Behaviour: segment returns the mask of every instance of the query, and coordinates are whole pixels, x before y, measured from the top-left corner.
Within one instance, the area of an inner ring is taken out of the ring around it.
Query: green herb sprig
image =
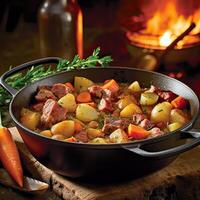
[[[70,71],[75,69],[86,68],[99,65],[103,67],[107,66],[112,60],[111,56],[106,56],[101,58],[99,57],[100,49],[101,48],[98,48],[93,51],[92,55],[85,59],[80,59],[80,58],[77,54],[71,62],[70,61],[65,59],[61,59],[55,68],[53,68],[50,66],[47,68],[42,65],[34,66],[31,67],[25,74],[23,73],[17,73],[7,79],[6,82],[12,87],[16,89],[19,89],[23,87],[28,84],[40,79],[56,73],[62,71]],[[7,110],[7,107],[10,102],[11,98],[10,94],[1,87],[0,88],[0,112],[3,111],[3,112]]]

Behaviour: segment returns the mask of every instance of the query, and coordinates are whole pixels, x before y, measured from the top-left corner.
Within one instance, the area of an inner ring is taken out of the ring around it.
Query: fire
[[[164,1],[164,6],[155,10],[154,8],[154,15],[147,20],[146,23],[145,29],[143,29],[138,32],[132,33],[134,32],[128,32],[127,35],[130,40],[135,44],[141,46],[148,46],[157,48],[162,49],[166,47],[170,44],[182,33],[190,26],[191,22],[195,22],[196,26],[191,32],[190,34],[180,41],[179,41],[176,48],[181,48],[193,45],[200,42],[200,8],[196,9],[192,15],[186,16],[179,13],[178,5],[175,0]],[[186,7],[187,10],[187,4]]]

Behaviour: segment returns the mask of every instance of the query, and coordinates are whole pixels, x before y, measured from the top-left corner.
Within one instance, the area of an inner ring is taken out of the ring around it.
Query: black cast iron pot
[[[197,97],[193,91],[186,85],[179,81],[158,73],[131,68],[110,67],[104,68],[92,68],[76,70],[68,72],[63,72],[43,79],[35,82],[25,87],[19,91],[14,90],[5,83],[5,79],[9,76],[23,69],[36,65],[47,63],[58,63],[59,58],[45,58],[30,62],[14,68],[1,76],[1,85],[14,96],[10,106],[10,114],[30,152],[44,165],[58,173],[70,177],[96,180],[109,180],[135,177],[142,176],[165,166],[175,159],[177,155],[191,149],[200,144],[200,134],[190,131],[197,117],[199,109],[199,102]],[[137,80],[144,87],[148,87],[152,84],[166,90],[170,90],[177,94],[182,96],[189,100],[192,118],[185,126],[178,130],[160,137],[127,143],[115,144],[93,144],[71,143],[50,139],[32,131],[23,126],[20,122],[20,112],[23,107],[28,107],[36,91],[38,86],[45,85],[52,85],[59,82],[73,82],[74,76],[82,76],[91,79],[96,82],[103,82],[104,80],[113,78],[120,82],[130,82]],[[188,143],[187,138],[192,138]]]

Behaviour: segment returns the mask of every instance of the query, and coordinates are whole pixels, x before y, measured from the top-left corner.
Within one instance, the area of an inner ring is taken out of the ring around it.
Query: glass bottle
[[[39,32],[41,52],[42,56],[57,56],[71,60],[77,53],[82,59],[83,55],[83,27],[82,12],[76,0],[45,0],[40,9],[38,15]]]

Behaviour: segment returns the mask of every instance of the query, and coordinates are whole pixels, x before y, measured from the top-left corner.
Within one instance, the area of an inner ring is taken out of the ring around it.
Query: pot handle
[[[47,58],[43,58],[31,61],[18,66],[13,68],[10,70],[4,73],[0,78],[0,85],[6,90],[13,96],[17,93],[17,90],[8,85],[5,81],[6,79],[7,78],[12,75],[20,71],[33,66],[36,65],[51,63],[58,63],[61,58],[57,57],[45,57]]]
[[[141,148],[143,147],[142,146],[146,144],[139,145],[139,146],[135,148],[127,147],[122,147],[124,148],[139,155],[140,156],[148,158],[161,158],[174,156],[178,154],[182,153],[191,149],[199,145],[200,143],[200,132],[186,131],[181,131],[181,134],[188,134],[183,138],[186,138],[184,139],[191,138],[191,135],[193,139],[192,142],[188,143],[175,147],[165,150],[154,152],[150,152]],[[172,134],[173,136],[173,133]]]

